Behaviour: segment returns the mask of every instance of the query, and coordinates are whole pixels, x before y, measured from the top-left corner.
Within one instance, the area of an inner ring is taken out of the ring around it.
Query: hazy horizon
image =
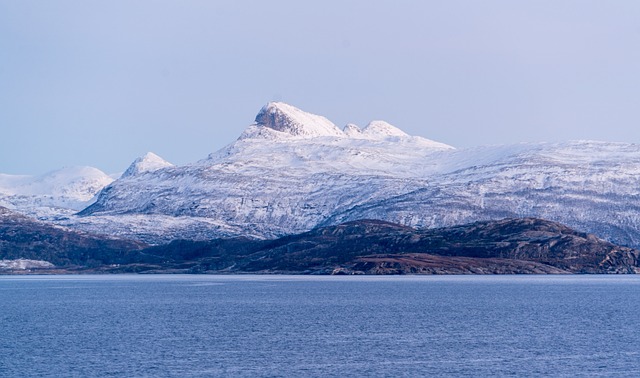
[[[333,1],[311,4],[292,1],[189,1],[89,2],[76,0],[45,2],[0,0],[0,123],[3,133],[0,143],[0,174],[40,174],[66,166],[92,166],[109,173],[121,172],[137,157],[151,151],[176,165],[194,162],[234,141],[253,120],[260,108],[270,101],[282,101],[312,113],[323,115],[340,127],[348,123],[363,125],[380,118],[407,132],[461,148],[481,145],[580,139],[640,143],[640,90],[640,75],[637,63],[640,59],[640,3],[633,1],[467,1]]]

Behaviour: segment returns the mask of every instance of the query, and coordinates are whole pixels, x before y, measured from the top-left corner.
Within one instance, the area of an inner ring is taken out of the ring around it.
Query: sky
[[[339,128],[349,122],[364,126],[371,120],[382,119],[407,132],[458,147],[582,139],[640,143],[640,1],[542,0],[343,1],[269,1],[55,0],[0,0],[0,174],[39,174],[69,166],[94,166],[108,173],[122,172],[137,157],[151,151],[178,165],[194,162],[234,141],[254,119],[260,108],[270,101],[282,101],[332,120]]]

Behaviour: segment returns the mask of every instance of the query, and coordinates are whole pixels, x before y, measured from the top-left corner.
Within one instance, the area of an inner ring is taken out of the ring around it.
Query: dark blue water
[[[116,377],[211,376],[405,376],[640,376],[640,276],[517,276],[407,277],[186,276],[80,276],[28,277],[0,276],[0,377],[45,376]]]

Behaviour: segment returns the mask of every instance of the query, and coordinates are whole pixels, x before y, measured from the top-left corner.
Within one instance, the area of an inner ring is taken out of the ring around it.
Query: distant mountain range
[[[96,194],[115,179],[96,168],[90,167],[68,167],[37,176],[0,174],[0,206],[13,209],[25,215],[53,221],[60,218],[72,216],[92,203]]]
[[[341,129],[325,118],[282,103],[268,103],[235,142],[197,162],[183,166],[174,166],[151,152],[138,159],[116,180],[93,168],[73,168],[38,177],[0,175],[0,205],[20,213],[75,230],[116,236],[151,244],[163,244],[176,239],[199,240],[238,237],[271,239],[363,219],[375,219],[420,229],[454,226],[479,221],[532,217],[559,222],[617,244],[640,248],[640,146],[632,144],[585,141],[525,144],[459,149],[420,137],[410,136],[384,121],[374,121],[363,128],[350,124]]]

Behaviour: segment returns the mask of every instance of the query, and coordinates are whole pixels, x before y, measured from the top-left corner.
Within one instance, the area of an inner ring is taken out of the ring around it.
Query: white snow
[[[126,177],[136,175],[147,172],[152,172],[164,168],[169,167],[173,167],[174,165],[168,162],[152,152],[148,152],[141,157],[137,158],[128,168],[122,175],[121,177]]]
[[[349,137],[358,137],[361,135],[362,131],[358,126],[352,123],[348,123],[343,129],[344,134],[348,136]]]
[[[89,198],[94,194],[88,194],[87,184],[91,182],[109,182],[112,180],[103,172],[93,167],[67,167],[37,176],[13,175],[0,174],[0,193],[8,195],[16,194],[25,195],[68,195],[87,200]]]
[[[67,167],[37,176],[23,176],[0,174],[0,206],[16,210],[28,215],[40,218],[47,218],[66,215],[82,209],[90,204],[94,196],[104,187],[113,181],[112,177],[93,167],[81,166],[77,167]]]
[[[13,260],[0,260],[0,270],[26,270],[33,269],[54,268],[55,266],[49,262],[41,260],[19,259]]]
[[[371,122],[362,130],[362,134],[374,138],[383,138],[391,136],[400,137],[408,137],[409,135],[404,132],[396,127],[384,121],[376,120]]]

